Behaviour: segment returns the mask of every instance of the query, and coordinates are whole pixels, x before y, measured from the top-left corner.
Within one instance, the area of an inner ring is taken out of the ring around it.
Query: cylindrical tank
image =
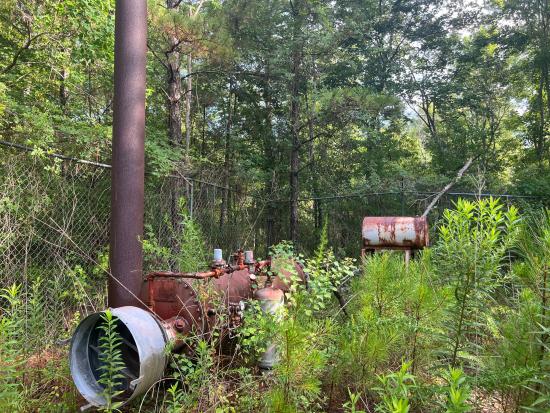
[[[426,217],[365,217],[362,226],[362,232],[363,244],[365,248],[408,248],[419,249],[428,246],[429,242],[428,224]]]
[[[271,263],[271,270],[276,276],[272,278],[272,287],[280,289],[284,292],[288,292],[290,287],[293,282],[304,283],[307,285],[308,277],[300,263],[295,260],[286,258],[274,258]]]
[[[284,293],[281,289],[270,287],[266,287],[256,291],[253,297],[260,302],[260,306],[263,312],[267,314],[276,314],[284,304]],[[265,352],[261,356],[257,366],[263,369],[270,369],[274,367],[279,360],[279,354],[278,349],[275,343],[267,343]]]
[[[169,334],[160,321],[151,312],[132,306],[127,306],[111,309],[112,315],[118,319],[116,329],[121,343],[119,347],[125,367],[121,372],[123,376],[118,389],[123,392],[117,399],[125,403],[144,393],[163,377],[168,359],[165,349],[169,339]],[[99,339],[102,333],[100,327],[103,321],[101,312],[91,314],[80,323],[72,337],[69,358],[71,374],[78,391],[92,406],[99,407],[105,406],[106,401],[103,395],[104,388],[98,381],[101,376],[100,348]]]

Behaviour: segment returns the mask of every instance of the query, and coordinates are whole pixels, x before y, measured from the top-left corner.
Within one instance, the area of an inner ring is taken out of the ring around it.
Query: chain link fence
[[[299,204],[299,239],[301,248],[305,251],[312,251],[317,245],[323,224],[326,220],[329,243],[338,255],[345,256],[357,257],[362,247],[361,233],[362,221],[365,216],[421,216],[437,193],[435,192],[403,191],[390,191],[373,193],[349,194],[307,199],[301,200]],[[492,197],[499,198],[508,205],[514,205],[523,211],[533,208],[548,207],[550,199],[537,197],[465,192],[449,192],[442,196],[428,214],[428,219],[430,231],[430,239],[435,240],[437,227],[445,209],[452,208],[459,198],[465,198],[470,199]]]
[[[75,311],[86,314],[106,306],[106,283],[108,275],[108,254],[110,211],[110,166],[101,164],[83,163],[58,157],[40,156],[15,148],[0,147],[3,162],[0,166],[0,280],[0,289],[18,284],[20,301],[24,303],[25,319],[40,318],[30,322],[34,326],[43,324],[44,340],[52,342],[73,328]],[[159,177],[147,174],[145,192],[145,238],[154,238],[159,245],[177,252],[178,244],[185,235],[181,223],[183,215],[192,218],[201,232],[205,251],[222,247],[227,254],[241,247],[255,248],[258,242],[258,230],[261,226],[262,202],[249,195],[225,188],[220,184],[181,177]],[[168,268],[153,268],[146,258],[144,271]],[[0,297],[0,310],[7,303]],[[38,335],[28,334],[29,339]]]
[[[78,162],[57,157],[40,157],[17,149],[0,147],[2,161],[0,172],[0,289],[15,284],[22,286],[20,293],[30,320],[35,316],[44,326],[45,335],[55,340],[72,329],[75,311],[85,314],[106,305],[106,282],[108,275],[108,255],[110,204],[110,168],[106,165]],[[258,198],[243,191],[231,190],[216,182],[213,176],[193,179],[182,177],[161,177],[146,175],[145,237],[154,238],[161,246],[174,251],[185,234],[180,221],[182,214],[193,219],[202,234],[206,251],[221,247],[226,255],[240,248],[252,249],[264,257],[269,245],[288,238],[289,202]],[[299,249],[306,252],[316,247],[323,222],[327,222],[330,243],[339,255],[358,256],[361,245],[360,235],[362,218],[368,215],[417,215],[422,213],[433,193],[403,192],[352,194],[299,200]],[[429,216],[432,231],[443,210],[459,198],[476,194],[449,193],[443,196]],[[523,207],[544,204],[544,200],[507,197],[506,201]]]

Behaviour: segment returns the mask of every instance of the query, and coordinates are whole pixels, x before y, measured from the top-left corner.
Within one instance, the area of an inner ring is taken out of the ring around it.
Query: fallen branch
[[[422,215],[422,217],[426,217],[431,210],[436,205],[439,200],[446,192],[450,190],[453,185],[460,180],[464,173],[465,173],[472,163],[474,158],[469,158],[462,168],[458,172],[455,178],[448,183],[434,198],[428,206]]]

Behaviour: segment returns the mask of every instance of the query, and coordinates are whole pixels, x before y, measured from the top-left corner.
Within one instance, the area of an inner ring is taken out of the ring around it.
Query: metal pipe
[[[110,270],[112,275],[109,279],[108,294],[109,307],[129,306],[141,306],[139,298],[142,282],[142,247],[144,203],[144,149],[145,127],[145,100],[147,17],[147,0],[116,0],[113,123],[111,214],[110,251]]]

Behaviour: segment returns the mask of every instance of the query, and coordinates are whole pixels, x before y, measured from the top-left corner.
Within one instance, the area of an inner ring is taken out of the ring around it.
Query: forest
[[[112,412],[271,412],[405,413],[409,412],[550,413],[550,3],[541,0],[1,0],[0,9],[0,412],[74,412],[83,409]],[[163,348],[154,354],[164,366],[149,384],[142,343],[112,297],[116,281],[131,294],[133,286],[121,284],[114,268],[115,199],[114,112],[128,110],[116,102],[116,70],[134,70],[116,62],[115,18],[126,3],[138,10],[142,2],[146,14],[144,114],[144,189],[128,188],[144,199],[134,244],[139,250],[138,310],[162,333]],[[417,217],[427,216],[425,243],[413,251],[387,248],[371,253],[361,224],[364,217]],[[159,315],[169,299],[161,295],[189,294],[195,304],[180,304],[203,322]],[[242,272],[247,294],[235,301],[219,285]],[[84,394],[75,376],[81,359],[87,361],[96,395]],[[75,356],[82,328],[94,323],[84,351]],[[282,304],[260,298],[262,291],[278,295]]]

